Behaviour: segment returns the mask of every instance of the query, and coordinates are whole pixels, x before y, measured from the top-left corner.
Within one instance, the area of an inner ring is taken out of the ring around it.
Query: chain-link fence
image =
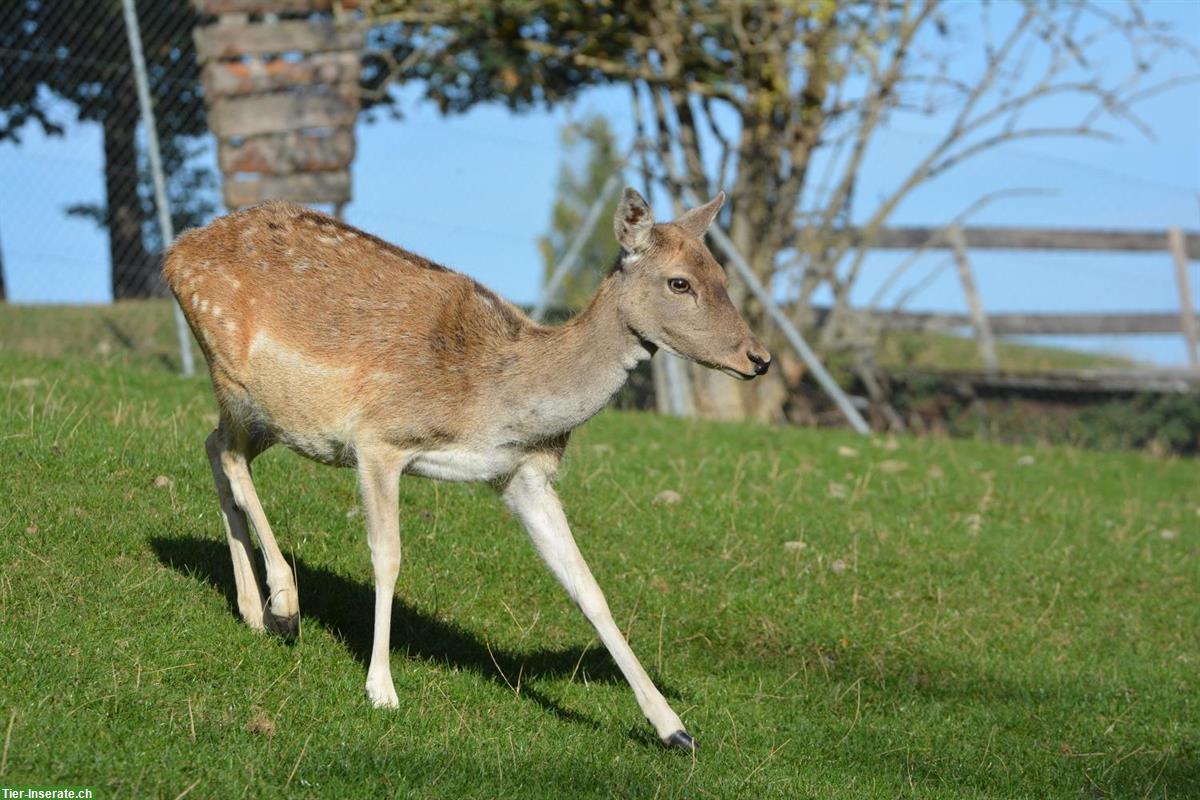
[[[121,3],[116,0],[10,0],[0,11],[0,171],[8,188],[0,215],[0,231],[5,249],[4,289],[11,300],[30,302],[92,302],[166,295],[158,270],[163,247],[138,100],[129,40]],[[196,14],[189,0],[137,0],[136,7],[174,229],[180,230],[203,222],[217,212],[219,185],[211,137],[207,135],[206,115],[193,36]]]

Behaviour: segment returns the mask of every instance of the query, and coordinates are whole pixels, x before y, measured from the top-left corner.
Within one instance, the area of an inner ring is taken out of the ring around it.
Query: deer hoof
[[[266,629],[270,632],[291,641],[298,636],[299,626],[299,614],[293,614],[285,617],[276,615],[268,609],[263,616]]]
[[[690,751],[694,751],[698,749],[698,743],[685,730],[678,730],[673,733],[663,741],[664,745],[669,748],[676,748]]]

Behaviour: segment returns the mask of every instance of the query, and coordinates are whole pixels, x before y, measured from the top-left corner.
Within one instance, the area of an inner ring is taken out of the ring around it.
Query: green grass
[[[169,371],[179,371],[179,348],[171,304],[165,300],[134,300],[99,306],[15,305],[0,303],[0,351],[50,358],[80,358],[104,364],[152,367]],[[197,364],[202,364],[202,357],[193,342],[193,351]]]
[[[253,633],[230,611],[232,577],[201,441],[215,419],[206,381],[181,380],[152,363],[43,359],[6,351],[0,359],[0,785],[89,785],[103,797],[434,797],[690,797],[751,798],[1198,797],[1200,788],[1200,467],[1193,461],[931,439],[861,440],[847,433],[688,422],[607,412],[577,432],[559,488],[579,541],[633,646],[702,745],[696,757],[660,749],[613,665],[488,489],[404,479],[402,490],[404,556],[394,621],[392,663],[402,707],[393,712],[370,709],[363,690],[372,616],[371,574],[352,473],[316,466],[276,448],[255,464],[259,492],[299,579],[303,628],[296,644]],[[678,506],[652,503],[663,488],[683,495]]]

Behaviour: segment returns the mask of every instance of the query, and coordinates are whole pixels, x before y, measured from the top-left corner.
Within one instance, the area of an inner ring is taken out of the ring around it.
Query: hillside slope
[[[927,439],[866,440],[844,433],[685,422],[636,414],[604,413],[576,435],[560,489],[580,543],[633,646],[702,744],[696,759],[659,749],[619,674],[488,489],[403,479],[403,559],[393,629],[393,662],[401,709],[373,711],[363,693],[374,594],[353,473],[315,466],[277,448],[255,463],[260,495],[298,578],[304,628],[294,645],[248,631],[230,610],[232,576],[201,441],[215,419],[205,379],[181,380],[163,369],[78,358],[51,360],[4,352],[0,354],[0,726],[5,729],[4,784],[92,786],[101,796],[563,797],[1170,797],[1200,796],[1200,466],[1189,461]],[[666,488],[680,493],[679,504],[654,503]]]

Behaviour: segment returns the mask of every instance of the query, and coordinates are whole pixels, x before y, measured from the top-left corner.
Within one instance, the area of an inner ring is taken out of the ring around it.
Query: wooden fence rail
[[[941,228],[927,227],[886,228],[876,231],[869,241],[871,249],[952,249],[970,314],[922,314],[852,311],[863,322],[897,330],[949,330],[969,326],[974,328],[981,358],[989,375],[998,372],[993,336],[1011,335],[1184,334],[1191,369],[1200,371],[1200,330],[1188,273],[1188,261],[1200,259],[1200,234],[1179,229],[1157,230],[1057,229],[971,226],[952,224]],[[985,314],[968,255],[970,249],[1008,249],[1058,251],[1168,252],[1172,258],[1180,305],[1179,313]],[[851,235],[860,239],[867,235],[862,229],[853,229]]]
[[[999,249],[1072,251],[1162,252],[1167,250],[1167,230],[1155,230],[1056,229],[973,226],[962,226],[962,230],[968,249]],[[946,228],[935,227],[896,227],[880,229],[870,243],[871,249],[901,249],[910,250],[922,248],[949,249],[953,246]],[[1200,232],[1185,232],[1182,236],[1186,257],[1191,260],[1200,260]],[[854,235],[860,239],[863,231],[855,229]]]
[[[1172,312],[1090,312],[1086,313],[1011,313],[988,314],[988,318],[993,334],[999,336],[1055,335],[1169,335],[1183,333],[1180,315]],[[853,321],[892,331],[933,332],[949,332],[972,327],[972,318],[966,314],[927,312],[874,312],[858,310],[850,314]],[[819,309],[816,314],[818,322],[822,322],[829,309]]]

